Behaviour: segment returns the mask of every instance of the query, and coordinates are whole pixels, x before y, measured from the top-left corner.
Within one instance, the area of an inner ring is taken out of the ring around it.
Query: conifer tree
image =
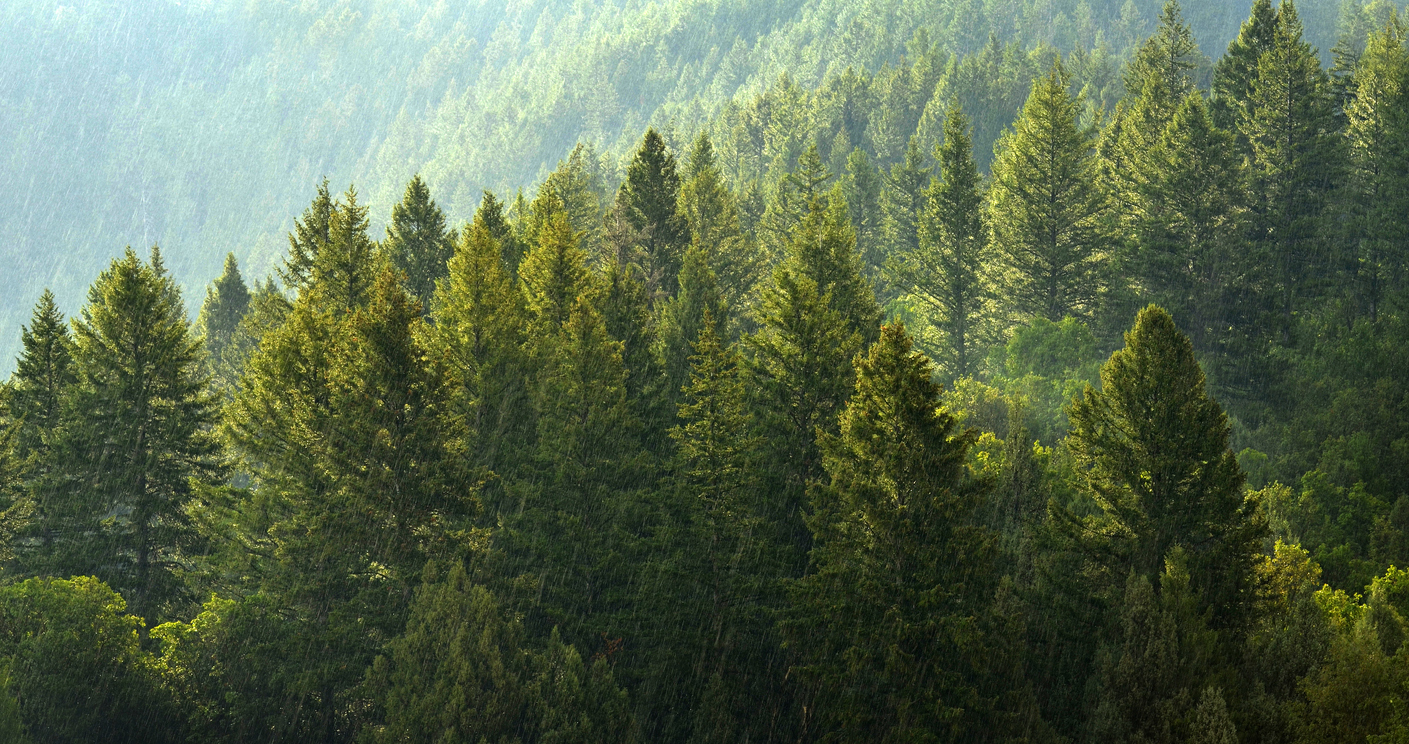
[[[212,370],[218,370],[219,362],[231,344],[241,321],[250,307],[250,293],[240,273],[237,261],[232,253],[227,253],[222,274],[208,289],[197,321],[197,325],[204,344],[209,366]]]
[[[368,235],[367,207],[359,206],[355,189],[350,186],[341,203],[337,204],[330,215],[328,241],[318,252],[312,266],[311,281],[305,286],[313,291],[319,303],[329,310],[345,314],[367,303],[378,274],[376,245]]]
[[[1224,56],[1220,58],[1214,68],[1211,110],[1218,126],[1235,132],[1252,97],[1253,86],[1261,56],[1272,48],[1277,25],[1277,11],[1269,0],[1254,0],[1249,17],[1242,25],[1238,36],[1231,42]],[[1247,153],[1248,144],[1239,132],[1239,151]]]
[[[1227,310],[1238,302],[1226,294],[1236,282],[1244,293],[1249,291],[1250,279],[1243,256],[1246,211],[1243,206],[1244,182],[1236,158],[1233,136],[1215,126],[1201,95],[1193,91],[1186,98],[1147,157],[1150,168],[1138,195],[1141,208],[1134,225],[1137,251],[1130,262],[1146,296],[1170,310],[1191,335],[1195,348],[1204,351],[1225,335],[1231,318]]]
[[[1115,353],[1101,369],[1101,390],[1088,388],[1069,410],[1072,429],[1068,443],[1084,476],[1085,486],[1102,511],[1082,527],[1081,538],[1116,582],[1132,574],[1154,579],[1160,574],[1165,559],[1175,547],[1187,551],[1189,574],[1202,597],[1199,612],[1210,611],[1212,628],[1243,632],[1252,617],[1251,569],[1265,528],[1255,515],[1255,504],[1242,497],[1243,476],[1229,445],[1229,422],[1217,402],[1209,398],[1191,344],[1164,310],[1152,305],[1140,312],[1122,350]]]
[[[1151,171],[1158,167],[1148,158],[1180,106],[1194,89],[1192,74],[1201,56],[1177,0],[1168,0],[1160,14],[1160,23],[1155,33],[1144,42],[1125,71],[1126,99],[1116,119],[1118,130],[1109,135],[1111,148],[1102,155],[1116,160],[1107,164],[1103,171],[1113,198],[1128,209],[1127,221],[1136,220],[1143,207],[1139,193],[1152,177]]]
[[[586,256],[579,246],[565,212],[556,212],[548,221],[520,265],[518,272],[530,319],[545,332],[555,332],[566,323],[579,296],[588,288],[590,277],[586,264]]]
[[[446,266],[454,250],[455,234],[447,229],[444,214],[431,197],[425,183],[417,173],[408,184],[402,201],[393,206],[384,247],[394,268],[403,274],[411,296],[422,303],[424,313],[429,314],[436,282],[447,273]]]
[[[864,151],[858,147],[847,156],[845,174],[843,181],[845,195],[849,208],[850,220],[857,234],[857,244],[868,276],[876,286],[884,276],[885,257],[883,253],[884,229],[882,202],[885,183],[883,174],[870,160]]]
[[[471,441],[469,451],[476,462],[498,472],[518,457],[533,435],[523,348],[525,340],[524,300],[502,260],[500,245],[483,221],[477,220],[460,236],[448,267],[449,273],[438,288],[433,313],[435,346],[446,359],[455,390],[452,400],[465,419]]]
[[[912,254],[920,248],[921,225],[926,204],[926,190],[933,178],[932,171],[924,161],[924,154],[919,145],[918,138],[912,137],[905,150],[905,160],[892,166],[882,198],[883,226],[885,251],[888,256],[907,254]]]
[[[774,270],[773,285],[764,290],[754,316],[760,330],[747,338],[749,376],[770,464],[770,491],[775,494],[766,514],[783,544],[793,546],[795,559],[801,561],[810,539],[801,520],[806,485],[824,476],[815,437],[818,430],[831,431],[853,383],[851,360],[877,332],[880,311],[862,274],[840,192],[835,190],[828,206],[816,200],[791,242],[787,259]]]
[[[200,340],[191,332],[177,285],[161,266],[160,254],[154,247],[150,261],[144,264],[130,248],[102,273],[89,290],[87,304],[73,323],[72,367],[75,381],[63,401],[63,421],[39,497],[45,523],[40,525],[48,554],[36,557],[33,569],[45,573],[96,574],[128,598],[134,613],[151,621],[182,598],[182,555],[195,546],[198,536],[185,511],[195,482],[218,482],[225,474],[217,444],[210,431],[216,412],[201,365]]]
[[[805,217],[814,201],[821,199],[826,192],[825,186],[835,175],[827,170],[814,143],[807,148],[799,158],[796,169],[788,173],[780,180],[759,221],[758,229],[760,239],[771,254],[769,262],[775,265],[784,258],[793,232]]]
[[[989,484],[971,479],[963,463],[976,433],[958,431],[954,418],[939,408],[939,394],[928,359],[915,352],[902,326],[888,324],[864,358],[858,359],[855,393],[841,416],[840,432],[823,440],[830,485],[815,490],[809,524],[814,536],[811,572],[789,588],[792,605],[784,625],[789,646],[800,660],[794,671],[815,684],[816,726],[842,741],[899,741],[930,737],[961,739],[983,725],[986,702],[978,691],[986,660],[984,636],[971,608],[987,597],[992,584],[987,573],[994,546],[993,536],[975,518]]]
[[[617,195],[617,208],[638,237],[632,259],[641,270],[648,291],[652,297],[673,295],[677,287],[676,278],[689,237],[686,222],[677,212],[680,192],[680,180],[674,155],[669,152],[662,137],[653,128],[648,130],[627,171],[627,175]]]
[[[537,483],[520,514],[511,524],[516,554],[530,559],[527,569],[540,589],[534,606],[576,642],[594,638],[623,600],[623,590],[633,569],[620,559],[625,546],[617,521],[639,478],[637,424],[628,401],[621,343],[609,337],[602,315],[585,296],[575,300],[568,322],[545,345],[545,356],[533,396],[538,418]]]
[[[686,254],[680,277],[680,292],[662,306],[655,352],[665,379],[665,392],[669,401],[679,401],[682,387],[688,382],[694,346],[705,331],[706,323],[716,326],[708,330],[717,336],[728,337],[727,327],[728,309],[724,302],[714,273],[710,268],[703,250],[693,246]]]
[[[589,145],[579,143],[573,149],[566,160],[560,161],[556,170],[549,174],[540,190],[553,193],[561,202],[568,215],[569,221],[584,251],[595,260],[602,260],[604,183],[595,163],[595,150]]]
[[[226,434],[260,486],[245,504],[238,539],[254,552],[250,582],[274,602],[293,639],[283,665],[292,675],[282,686],[305,701],[293,725],[334,733],[350,702],[346,692],[358,683],[384,640],[399,633],[405,620],[405,602],[429,558],[460,559],[475,540],[470,521],[477,510],[477,475],[457,450],[466,439],[459,419],[452,414],[451,391],[443,365],[425,353],[421,314],[389,267],[382,268],[368,293],[367,304],[351,309],[321,308],[311,295],[298,299],[285,322],[263,339],[226,414]]]
[[[517,228],[511,222],[502,202],[498,200],[492,192],[484,191],[482,200],[474,215],[472,225],[485,229],[500,247],[502,262],[512,277],[517,275],[519,265],[526,251],[526,247]]]
[[[1310,46],[1302,40],[1302,27],[1293,3],[1288,0],[1279,6],[1276,27],[1270,47],[1259,60],[1250,98],[1239,120],[1239,130],[1249,143],[1254,247],[1259,257],[1272,267],[1272,280],[1280,307],[1283,341],[1290,338],[1290,322],[1299,305],[1318,293],[1314,285],[1331,263],[1323,248],[1326,210],[1340,163],[1334,108],[1327,78]]]
[[[46,440],[51,440],[62,420],[61,405],[65,395],[75,379],[72,363],[72,337],[51,291],[45,289],[34,309],[29,326],[22,328],[22,350],[4,397],[4,421],[17,427],[13,444],[15,454],[21,461],[41,451]]]
[[[1163,571],[1154,578],[1138,573],[1130,573],[1120,605],[1120,630],[1097,677],[1103,688],[1091,719],[1095,741],[1136,740],[1188,741],[1198,730],[1192,726],[1195,693],[1213,680],[1223,665],[1217,645],[1217,635],[1207,627],[1207,612],[1200,606],[1199,587],[1191,581],[1184,549],[1176,546],[1166,559]]]
[[[1096,184],[1092,134],[1077,123],[1083,100],[1067,92],[1068,76],[1058,59],[1046,76],[1034,81],[1032,92],[1012,130],[1000,138],[993,167],[990,206],[994,243],[1006,263],[1008,298],[1022,315],[1060,321],[1064,316],[1089,312],[1099,287],[1100,269],[1107,247],[1101,219],[1106,208],[1104,196]]]
[[[718,279],[721,293],[731,308],[738,309],[745,306],[760,278],[760,256],[743,232],[738,204],[724,181],[712,143],[707,133],[702,132],[693,147],[686,165],[678,210],[689,230],[691,246],[705,252],[709,266]]]
[[[295,220],[294,230],[289,236],[290,248],[283,267],[278,272],[285,286],[295,292],[301,291],[313,278],[314,263],[322,249],[330,242],[332,233],[332,216],[338,207],[328,188],[328,180],[326,176],[319,186],[314,200],[301,217]]]
[[[1350,216],[1349,237],[1355,247],[1355,293],[1362,313],[1376,321],[1387,301],[1402,294],[1406,258],[1405,249],[1409,234],[1409,141],[1409,61],[1405,46],[1405,29],[1396,16],[1381,30],[1370,34],[1353,75],[1355,94],[1346,107],[1350,167],[1347,205]]]
[[[555,632],[546,649],[532,648],[520,621],[507,612],[487,589],[470,582],[462,565],[453,564],[447,576],[437,576],[430,568],[413,602],[407,632],[393,641],[369,674],[386,712],[385,724],[371,730],[370,742],[428,741],[449,742],[508,741],[548,742],[561,741],[627,742],[633,725],[625,691],[618,688],[605,659],[584,661],[573,647],[562,644]]]
[[[980,324],[991,300],[988,231],[983,212],[982,180],[973,159],[968,120],[956,105],[946,115],[943,143],[936,148],[940,176],[926,189],[926,205],[921,217],[918,249],[897,255],[890,264],[895,283],[920,297],[934,314],[932,321],[945,333],[945,372],[954,379],[970,375],[979,356]]]
[[[622,344],[622,361],[625,370],[627,398],[637,418],[645,428],[643,435],[649,446],[663,445],[663,433],[671,414],[668,405],[671,396],[658,386],[660,369],[654,352],[657,336],[657,323],[651,312],[650,300],[646,286],[638,277],[639,273],[632,265],[613,260],[606,266],[606,274],[601,279],[602,286],[594,301],[600,310],[608,335]]]

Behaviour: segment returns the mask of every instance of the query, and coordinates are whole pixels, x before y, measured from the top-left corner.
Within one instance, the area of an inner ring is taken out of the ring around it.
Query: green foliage
[[[151,619],[170,611],[184,594],[180,581],[185,554],[197,549],[199,537],[184,511],[192,496],[192,481],[216,482],[224,476],[223,457],[209,428],[215,419],[215,407],[202,369],[201,342],[190,330],[178,288],[162,266],[160,253],[154,249],[150,262],[142,262],[130,248],[90,288],[89,300],[73,323],[72,366],[74,381],[63,397],[60,428],[46,456],[45,475],[36,489],[41,518],[34,526],[38,545],[23,561],[29,571],[63,575],[96,573],[129,597],[135,614]]]
[[[430,566],[412,605],[406,633],[392,642],[370,671],[370,682],[385,710],[385,724],[367,730],[363,738],[368,741],[504,742],[631,741],[632,722],[625,691],[617,687],[604,660],[584,663],[574,648],[562,644],[555,633],[542,651],[528,648],[521,623],[504,611],[496,598],[483,587],[469,582],[463,567],[456,562],[444,577],[438,577]]]
[[[957,431],[952,417],[937,408],[939,394],[929,361],[914,351],[902,326],[884,326],[879,341],[858,361],[856,391],[842,415],[839,435],[824,440],[826,467],[832,483],[814,491],[809,526],[813,533],[812,570],[789,588],[792,605],[783,629],[801,664],[794,670],[813,686],[818,726],[840,741],[903,741],[935,736],[958,737],[983,720],[985,702],[973,682],[983,677],[984,633],[970,606],[991,591],[985,568],[994,545],[991,534],[976,523],[975,512],[990,484],[972,480],[965,471],[965,457],[975,435]]]
[[[138,635],[143,619],[127,614],[127,604],[119,594],[91,576],[68,579],[32,579],[0,589],[0,655],[7,670],[7,695],[17,702],[23,726],[31,742],[181,742],[180,721],[174,718],[171,699],[159,683],[157,663],[139,649]]]
[[[1243,499],[1243,476],[1229,447],[1229,424],[1220,406],[1208,396],[1188,338],[1179,332],[1165,311],[1154,305],[1140,312],[1122,350],[1115,353],[1101,369],[1101,390],[1089,388],[1070,408],[1072,432],[1069,442],[1089,493],[1101,510],[1097,516],[1077,524],[1093,559],[1110,571],[1113,581],[1130,574],[1150,578],[1158,575],[1170,551],[1180,547],[1187,555],[1187,572],[1199,597],[1199,613],[1209,611],[1211,628],[1239,633],[1247,627],[1252,614],[1249,595],[1252,564],[1266,526],[1256,519],[1255,503]]]
[[[1089,313],[1097,295],[1100,265],[1107,251],[1101,221],[1106,206],[1105,195],[1097,189],[1091,132],[1078,124],[1081,97],[1068,93],[1069,76],[1058,61],[1044,77],[1034,81],[1030,97],[1012,131],[1004,135],[997,146],[990,194],[995,246],[1003,258],[1008,302],[1024,317],[1058,321],[1067,315]]]
[[[203,340],[210,366],[218,372],[221,360],[231,346],[241,323],[250,306],[251,295],[240,273],[234,254],[230,253],[226,257],[223,273],[208,289],[197,322],[199,334]]]
[[[631,258],[643,275],[648,293],[652,298],[673,296],[678,287],[676,280],[684,251],[689,239],[687,222],[677,211],[680,194],[680,181],[674,154],[668,151],[664,141],[654,129],[648,129],[627,170],[626,178],[618,192],[616,208],[623,216],[631,232]]]
[[[393,206],[384,247],[395,269],[405,277],[408,295],[422,303],[424,312],[429,313],[436,282],[447,273],[446,266],[453,253],[456,236],[447,230],[444,214],[431,198],[429,189],[418,174],[408,183],[403,201]]]
[[[937,355],[943,359],[942,367],[952,379],[968,376],[975,371],[985,337],[983,321],[991,315],[993,297],[988,226],[984,219],[982,181],[972,158],[968,121],[957,107],[946,115],[944,143],[936,149],[940,175],[925,192],[926,205],[920,215],[919,240],[913,250],[904,250],[893,258],[888,269],[899,285],[922,299],[943,336]]]

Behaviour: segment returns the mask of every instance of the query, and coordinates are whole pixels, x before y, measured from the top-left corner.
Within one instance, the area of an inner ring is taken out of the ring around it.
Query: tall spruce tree
[[[716,327],[709,329],[711,333],[727,338],[729,311],[723,299],[716,276],[709,266],[704,250],[693,246],[686,254],[679,282],[681,288],[677,295],[662,306],[654,351],[665,380],[665,393],[671,404],[678,402],[690,375],[693,348],[705,331],[707,323]]]
[[[29,325],[21,329],[22,352],[18,358],[5,395],[3,415],[6,423],[17,427],[13,444],[15,456],[24,461],[44,449],[46,440],[51,440],[62,421],[61,402],[76,378],[72,365],[72,337],[51,291],[46,289],[35,306]]]
[[[963,739],[985,726],[986,701],[979,690],[986,663],[985,640],[973,608],[987,599],[992,587],[989,565],[994,551],[994,536],[978,522],[976,511],[991,484],[971,478],[964,463],[976,432],[960,432],[953,417],[939,408],[939,391],[928,359],[915,352],[902,326],[888,325],[857,367],[856,391],[842,414],[839,433],[824,438],[825,463],[831,484],[814,490],[809,524],[814,536],[811,572],[790,587],[792,606],[783,627],[799,662],[793,671],[814,684],[815,726],[839,742],[900,741],[937,737]]]
[[[492,192],[485,191],[481,202],[474,215],[472,224],[487,231],[496,242],[501,252],[501,260],[512,277],[517,275],[519,265],[526,251],[526,247],[523,242],[520,234],[507,215],[503,203],[498,200]]]
[[[980,356],[981,322],[988,313],[992,295],[989,275],[989,231],[984,216],[982,180],[972,156],[969,121],[956,105],[947,113],[944,129],[944,140],[936,149],[940,175],[926,190],[926,205],[921,217],[918,249],[896,255],[889,265],[895,283],[922,299],[933,314],[932,320],[944,335],[942,371],[952,379],[971,375]]]
[[[1208,611],[1210,626],[1236,635],[1246,630],[1253,615],[1252,566],[1266,528],[1256,515],[1256,503],[1243,498],[1243,475],[1229,446],[1230,427],[1226,415],[1205,390],[1204,377],[1189,342],[1165,310],[1153,305],[1140,312],[1124,346],[1102,367],[1100,391],[1089,387],[1068,411],[1072,428],[1068,444],[1083,474],[1086,490],[1100,508],[1099,514],[1079,525],[1080,539],[1110,581],[1121,586],[1132,573],[1156,581],[1171,550],[1182,549],[1187,555],[1188,572],[1201,595],[1200,613]]]
[[[1237,126],[1250,146],[1250,190],[1252,198],[1254,247],[1257,257],[1272,267],[1271,273],[1281,317],[1281,334],[1284,342],[1290,339],[1292,317],[1301,304],[1319,295],[1323,289],[1317,286],[1332,262],[1325,245],[1327,211],[1341,161],[1335,111],[1327,77],[1311,47],[1302,38],[1302,27],[1293,3],[1288,0],[1280,4],[1271,47],[1259,59],[1248,107],[1244,108]]]
[[[857,234],[857,244],[868,276],[877,287],[884,277],[885,256],[884,251],[884,214],[882,205],[885,183],[884,175],[871,161],[859,146],[847,156],[843,181],[844,192],[849,208],[851,222]]]
[[[586,265],[586,255],[581,249],[565,212],[558,212],[553,215],[540,233],[538,241],[530,247],[519,268],[519,277],[530,318],[539,327],[536,333],[554,333],[567,322],[580,295],[588,289],[591,277]]]
[[[197,322],[198,331],[203,340],[209,367],[216,373],[219,368],[219,362],[233,341],[240,323],[250,308],[250,292],[241,275],[233,253],[227,253],[222,274],[208,288]]]
[[[882,200],[884,253],[888,256],[912,254],[920,248],[923,215],[927,202],[925,191],[934,177],[916,137],[912,137],[906,147],[903,161],[892,166],[886,180]]]
[[[1402,296],[1409,238],[1409,119],[1409,55],[1405,46],[1405,29],[1395,15],[1383,29],[1370,34],[1354,71],[1354,95],[1346,107],[1350,170],[1345,201],[1350,218],[1349,237],[1354,249],[1354,293],[1360,312],[1376,321],[1388,302]]]
[[[836,418],[853,384],[852,358],[877,334],[880,311],[862,274],[840,191],[835,191],[828,206],[816,200],[790,243],[788,258],[775,269],[773,284],[764,290],[754,318],[760,329],[746,339],[749,373],[761,430],[766,443],[772,501],[764,510],[777,539],[793,548],[791,571],[799,569],[810,540],[801,519],[807,485],[823,477],[821,458],[816,442],[816,431],[834,431]]]
[[[632,258],[641,271],[647,288],[653,298],[672,296],[677,288],[676,279],[685,248],[689,241],[688,226],[677,210],[680,191],[680,181],[675,157],[668,149],[663,138],[652,128],[647,131],[627,170],[626,179],[617,193],[617,208],[634,232],[636,238]]]
[[[300,218],[295,220],[293,232],[288,235],[290,246],[284,265],[277,270],[285,286],[296,292],[301,291],[313,278],[313,267],[318,255],[331,240],[332,216],[338,207],[328,188],[329,180],[325,177],[319,186],[313,201]]]
[[[1129,262],[1145,296],[1171,311],[1201,352],[1210,350],[1227,340],[1227,330],[1241,319],[1233,310],[1242,302],[1230,294],[1236,285],[1243,294],[1250,290],[1249,267],[1244,257],[1246,218],[1244,183],[1236,158],[1233,136],[1215,126],[1201,95],[1193,91],[1185,99],[1147,157],[1150,168],[1139,193],[1141,209],[1134,223],[1136,252]]]
[[[721,291],[730,308],[736,310],[745,307],[760,279],[761,261],[758,252],[743,233],[737,201],[728,188],[718,165],[714,147],[707,133],[702,132],[692,147],[685,169],[678,210],[688,229],[692,247],[706,252],[709,266],[718,279]]]
[[[393,207],[384,247],[394,268],[404,276],[409,294],[422,304],[424,313],[429,315],[436,282],[446,274],[448,261],[453,254],[456,237],[453,231],[448,231],[444,214],[432,198],[425,183],[417,173],[408,184],[402,200]]]
[[[446,361],[454,390],[451,399],[460,415],[465,417],[470,456],[479,464],[498,472],[521,460],[528,444],[532,441],[533,424],[526,380],[524,300],[502,259],[502,249],[487,225],[478,220],[461,235],[448,265],[449,274],[438,286],[433,313],[435,324],[433,335],[436,350]]]
[[[1058,59],[1046,76],[1034,81],[1031,94],[1012,130],[1004,134],[996,147],[990,195],[991,222],[995,246],[1005,261],[1008,299],[1021,315],[1059,321],[1065,316],[1089,313],[1098,291],[1108,242],[1102,224],[1107,201],[1096,183],[1092,133],[1078,124],[1083,99],[1068,92],[1069,76]]]
[[[196,482],[217,483],[225,473],[219,448],[210,430],[216,411],[201,364],[201,342],[190,330],[178,287],[162,267],[160,253],[154,248],[149,262],[142,262],[130,248],[110,265],[89,289],[88,302],[73,323],[72,367],[75,379],[63,402],[63,420],[39,494],[45,521],[40,527],[48,555],[37,556],[32,570],[52,574],[96,574],[127,598],[134,614],[152,620],[172,610],[185,598],[181,577],[185,558],[200,539],[186,512]]]
[[[1239,33],[1214,67],[1211,110],[1217,126],[1237,133],[1240,153],[1249,153],[1249,143],[1238,129],[1239,122],[1243,119],[1245,110],[1250,104],[1259,63],[1263,54],[1271,50],[1277,26],[1277,11],[1270,0],[1254,0],[1249,17],[1242,25]]]
[[[320,305],[334,312],[349,313],[367,303],[377,276],[378,253],[376,245],[368,235],[368,209],[358,204],[356,188],[350,187],[331,213],[327,243],[319,250],[312,264],[311,282],[299,288],[301,292],[308,288],[314,292]]]

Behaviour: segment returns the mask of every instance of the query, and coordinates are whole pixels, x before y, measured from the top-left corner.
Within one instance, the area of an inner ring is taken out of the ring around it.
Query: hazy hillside
[[[1154,24],[1156,0],[730,0],[466,2],[415,0],[232,0],[69,3],[52,0],[11,0],[0,6],[7,51],[0,57],[0,187],[12,200],[0,221],[0,270],[8,279],[0,314],[0,369],[11,365],[18,325],[43,287],[53,287],[64,310],[74,310],[91,275],[126,245],[162,244],[171,270],[190,292],[214,276],[225,253],[233,250],[253,274],[264,273],[283,252],[290,216],[299,212],[324,174],[340,187],[356,182],[378,227],[411,174],[422,172],[452,219],[467,218],[484,188],[511,190],[539,180],[577,140],[591,141],[617,158],[649,123],[668,123],[688,131],[742,91],[759,91],[785,71],[807,90],[850,65],[872,70],[899,59],[918,29],[926,29],[941,51],[963,54],[979,50],[990,38],[1069,49],[1105,45],[1117,57]],[[1191,2],[1185,12],[1206,54],[1217,56],[1247,13],[1241,3]],[[1310,41],[1326,50],[1335,36],[1333,0],[1308,0],[1302,9]]]

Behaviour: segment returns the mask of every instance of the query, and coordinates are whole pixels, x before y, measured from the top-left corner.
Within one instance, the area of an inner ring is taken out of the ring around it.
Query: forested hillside
[[[1409,732],[1409,70],[1405,22],[1392,4],[1349,5],[1328,59],[1311,44],[1299,5],[1256,0],[1221,50],[1196,39],[1208,13],[1170,1],[1118,51],[1093,34],[1027,7],[973,9],[1012,37],[959,38],[960,22],[915,34],[909,14],[867,6],[853,27],[869,57],[841,60],[814,30],[824,9],[774,9],[766,30],[723,6],[690,6],[723,38],[750,29],[748,86],[707,94],[677,81],[614,111],[631,135],[552,150],[572,126],[507,154],[409,150],[378,171],[365,118],[312,117],[347,129],[317,135],[326,158],[263,194],[312,192],[279,219],[289,228],[259,268],[230,251],[203,293],[182,290],[174,249],[124,250],[92,273],[81,300],[36,290],[0,400],[0,740],[8,742],[1003,742],[1393,744]],[[337,71],[356,35],[404,28],[374,13],[308,16],[310,6],[212,4],[156,10],[55,10],[44,22],[79,24],[93,41],[50,51],[59,57],[166,28],[182,41],[160,54],[234,55],[316,27],[330,48],[285,48],[325,76],[285,80],[288,112],[319,105],[318,86],[345,91],[350,112],[383,105]],[[572,33],[535,6],[532,38],[612,46],[609,24],[674,12],[636,4],[609,12],[582,4]],[[401,126],[433,128],[456,97],[544,84],[530,75],[488,84],[485,72],[394,114]],[[135,54],[126,82],[159,96],[199,82]],[[658,47],[649,66],[594,78],[609,85],[689,59],[698,35]],[[305,177],[337,161],[368,168],[365,188]],[[53,127],[104,128],[121,109],[98,107],[100,123],[51,111]],[[22,157],[73,156],[37,129]],[[182,201],[213,212],[225,191],[192,189]],[[208,20],[246,25],[247,36],[198,34]],[[694,112],[657,129],[646,120],[687,102]],[[258,160],[225,162],[221,188]],[[387,200],[385,230],[372,226],[377,199]],[[563,111],[605,111],[567,96]],[[176,169],[206,154],[165,155]],[[493,131],[534,128],[524,116]]]
[[[358,183],[378,234],[407,179],[419,171],[435,189],[453,222],[470,218],[485,187],[506,194],[535,185],[578,141],[594,144],[610,181],[619,181],[632,145],[648,124],[675,131],[680,146],[732,100],[743,102],[787,74],[807,92],[851,69],[873,73],[901,60],[922,30],[944,58],[980,53],[991,36],[1021,52],[1043,45],[1063,50],[1100,49],[1118,61],[1154,26],[1158,0],[969,0],[953,3],[924,0],[658,0],[654,2],[432,2],[428,0],[275,0],[121,1],[7,0],[0,9],[7,51],[0,59],[0,188],[14,196],[1,221],[0,269],[11,283],[0,302],[0,357],[9,359],[30,298],[49,286],[66,306],[79,303],[87,280],[124,247],[163,246],[173,275],[189,292],[219,274],[221,257],[232,251],[259,274],[272,270],[282,254],[290,221],[325,175],[340,189]],[[1185,10],[1206,53],[1216,57],[1235,33],[1244,10],[1216,0],[1197,0]],[[1310,41],[1326,53],[1338,38],[1336,1],[1309,0],[1302,9]],[[1006,81],[1005,110],[988,124],[1001,128],[1022,100],[1028,69]],[[980,129],[980,157],[987,158],[987,140],[998,130]],[[934,77],[919,81],[931,87],[907,95],[930,98]],[[903,145],[910,131],[887,133]]]

